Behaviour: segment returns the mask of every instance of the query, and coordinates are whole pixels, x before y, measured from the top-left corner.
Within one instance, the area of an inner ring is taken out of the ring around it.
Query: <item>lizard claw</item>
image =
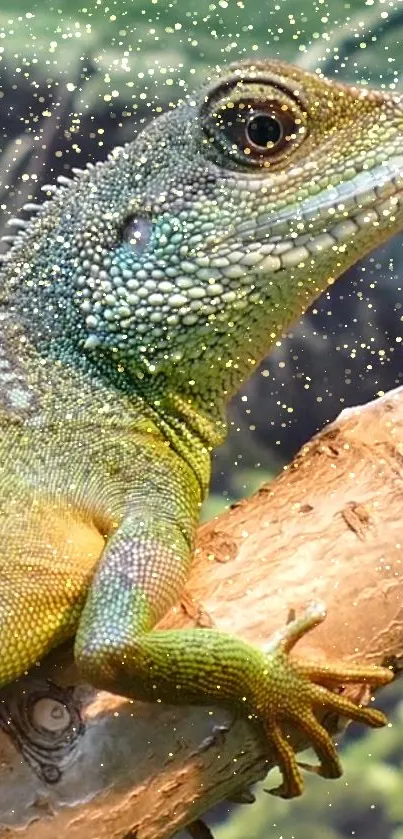
[[[322,604],[313,604],[297,619],[275,634],[264,650],[267,656],[269,678],[273,668],[273,680],[283,686],[282,695],[274,700],[271,696],[267,706],[268,710],[265,714],[264,703],[258,710],[268,742],[273,749],[284,781],[278,788],[265,791],[288,799],[302,794],[303,782],[300,767],[307,768],[304,764],[298,764],[294,749],[282,730],[281,722],[289,722],[296,726],[304,735],[318,756],[319,765],[309,769],[324,778],[338,778],[343,772],[335,745],[330,735],[314,714],[314,708],[322,708],[349,719],[362,722],[375,728],[387,724],[387,719],[381,711],[356,704],[346,697],[332,691],[338,685],[348,683],[368,683],[372,686],[384,685],[393,678],[393,673],[388,669],[376,666],[350,665],[339,662],[326,665],[321,662],[311,662],[301,659],[289,659],[288,654],[302,636],[325,618],[326,613]]]

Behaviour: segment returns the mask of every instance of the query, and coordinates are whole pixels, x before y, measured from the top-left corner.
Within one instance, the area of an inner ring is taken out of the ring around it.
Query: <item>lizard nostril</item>
[[[139,217],[129,217],[126,221],[123,227],[122,234],[122,239],[136,248],[136,251],[140,253],[145,249],[150,240],[153,226],[151,221],[147,219]]]

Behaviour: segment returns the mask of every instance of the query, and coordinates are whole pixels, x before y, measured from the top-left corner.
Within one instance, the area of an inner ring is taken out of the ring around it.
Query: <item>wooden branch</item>
[[[297,654],[375,663],[393,661],[398,669],[403,660],[403,518],[403,387],[363,407],[344,411],[337,421],[312,440],[278,479],[229,512],[200,528],[196,557],[183,606],[176,607],[164,618],[163,627],[210,624],[257,644],[266,642],[270,634],[285,623],[293,609],[298,613],[312,599],[323,599],[328,607],[328,619],[297,645]],[[69,646],[54,652],[41,667],[3,692],[0,713],[3,731],[0,735],[0,838],[52,839],[56,836],[82,839],[164,839],[226,797],[239,795],[241,789],[265,775],[267,769],[257,726],[232,716],[229,711],[212,708],[175,708],[134,703],[78,685]],[[349,696],[366,701],[366,688],[349,688]],[[298,732],[291,731],[292,741],[300,747]]]

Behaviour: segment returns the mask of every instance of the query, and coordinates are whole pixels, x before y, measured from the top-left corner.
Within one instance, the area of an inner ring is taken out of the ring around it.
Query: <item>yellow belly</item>
[[[3,492],[0,515],[0,686],[12,680],[40,660],[52,648],[74,634],[95,566],[104,546],[104,539],[93,524],[80,518],[77,513],[59,504],[53,508],[44,500],[18,497],[18,510],[10,488],[8,496]]]

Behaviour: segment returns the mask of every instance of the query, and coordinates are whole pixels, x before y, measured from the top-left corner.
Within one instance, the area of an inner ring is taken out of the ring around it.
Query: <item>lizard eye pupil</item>
[[[257,149],[266,150],[275,146],[283,139],[283,128],[280,122],[275,116],[264,113],[256,113],[250,117],[245,127],[246,138],[248,143]]]

